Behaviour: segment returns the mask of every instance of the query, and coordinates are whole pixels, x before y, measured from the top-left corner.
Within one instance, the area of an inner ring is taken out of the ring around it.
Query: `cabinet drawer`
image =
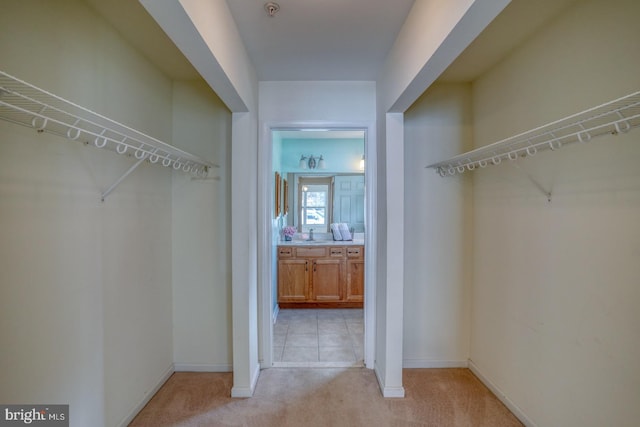
[[[346,250],[348,259],[349,258],[363,258],[364,252],[364,247],[362,246],[353,246],[351,247],[347,247]]]
[[[296,257],[300,258],[305,257],[323,257],[327,256],[327,247],[296,247]]]
[[[344,257],[345,253],[345,248],[343,247],[330,247],[329,250],[329,256],[332,257]]]
[[[279,246],[278,249],[278,258],[289,258],[293,257],[293,247]]]

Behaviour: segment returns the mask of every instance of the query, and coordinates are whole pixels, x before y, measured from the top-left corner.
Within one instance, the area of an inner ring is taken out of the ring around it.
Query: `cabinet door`
[[[364,260],[347,260],[347,280],[346,299],[347,301],[362,302],[364,295]]]
[[[309,297],[308,291],[309,289],[309,277],[310,261],[302,259],[278,260],[278,302],[305,302]]]
[[[344,265],[344,261],[340,259],[318,259],[312,261],[313,265],[312,278],[312,299],[316,301],[338,301],[342,300],[342,282]]]

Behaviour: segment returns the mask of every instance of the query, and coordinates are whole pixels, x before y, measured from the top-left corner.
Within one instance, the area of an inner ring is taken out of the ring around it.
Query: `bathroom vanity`
[[[313,307],[332,308],[359,308],[363,307],[364,287],[364,244],[356,242],[283,242],[278,247],[278,303],[281,308],[309,308]]]

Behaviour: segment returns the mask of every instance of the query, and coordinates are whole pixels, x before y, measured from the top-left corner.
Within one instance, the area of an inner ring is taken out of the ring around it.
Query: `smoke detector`
[[[277,3],[273,2],[269,2],[264,5],[265,10],[266,10],[270,17],[272,17],[280,10],[280,6]]]

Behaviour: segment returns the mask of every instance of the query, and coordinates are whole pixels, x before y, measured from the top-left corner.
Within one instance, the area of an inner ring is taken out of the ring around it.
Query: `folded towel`
[[[343,239],[343,238],[338,225],[337,223],[333,223],[330,225],[333,236],[333,240],[338,241],[344,240]]]
[[[340,223],[339,226],[340,233],[342,237],[342,240],[349,241],[353,240],[352,237],[351,233],[346,223]]]

